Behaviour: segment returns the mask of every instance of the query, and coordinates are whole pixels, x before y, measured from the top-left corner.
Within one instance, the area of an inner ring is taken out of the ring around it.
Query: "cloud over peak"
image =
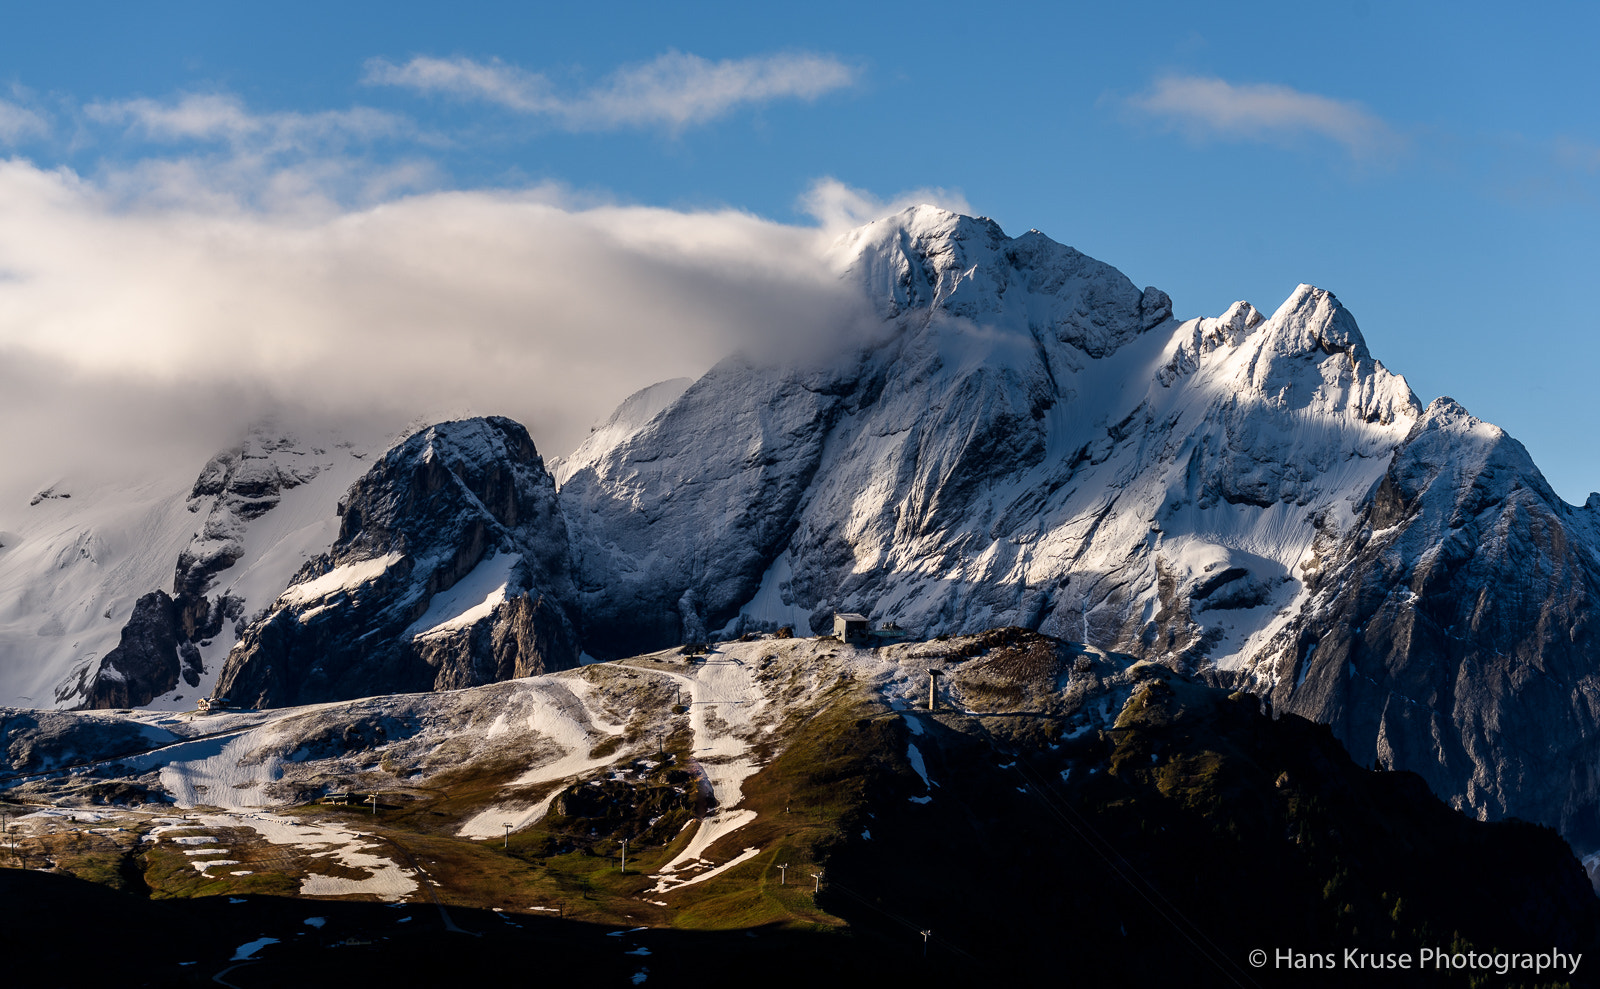
[[[1129,107],[1162,120],[1195,138],[1213,137],[1281,144],[1314,135],[1342,145],[1353,158],[1367,159],[1398,151],[1405,142],[1384,121],[1356,102],[1340,100],[1271,83],[1235,84],[1216,77],[1170,75],[1160,78],[1145,92],[1127,100]]]
[[[669,51],[646,63],[620,68],[593,88],[562,94],[545,76],[494,60],[417,56],[400,65],[378,57],[367,62],[365,80],[368,84],[397,86],[421,92],[489,102],[520,113],[546,118],[562,128],[577,131],[662,126],[675,130],[717,119],[742,106],[763,104],[782,99],[814,100],[825,94],[854,85],[860,72],[834,56],[803,52],[784,53],[713,61],[688,53]]]
[[[799,199],[797,205],[800,210],[816,220],[824,232],[834,234],[901,211],[909,207],[926,204],[968,215],[976,214],[961,191],[937,187],[913,189],[886,200],[860,189],[851,187],[832,177],[825,177],[814,182]]]
[[[728,209],[691,211],[593,201],[550,185],[514,191],[445,191],[386,197],[372,205],[345,207],[314,193],[312,209],[295,192],[224,201],[182,162],[148,163],[128,173],[89,177],[0,158],[0,419],[13,427],[0,436],[0,529],[31,493],[67,474],[173,457],[195,469],[252,416],[289,408],[310,419],[371,422],[389,429],[418,415],[504,413],[526,422],[546,455],[567,453],[619,400],[653,380],[697,375],[731,352],[800,348],[875,324],[870,307],[827,264],[825,232]],[[871,203],[872,196],[831,183],[817,191],[824,201]],[[284,182],[315,180],[297,170]]]

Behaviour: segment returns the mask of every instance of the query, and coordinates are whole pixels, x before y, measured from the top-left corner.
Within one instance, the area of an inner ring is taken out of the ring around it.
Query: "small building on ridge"
[[[842,641],[848,641],[853,638],[865,637],[869,632],[869,622],[865,616],[855,613],[836,613],[834,617],[834,634]]]

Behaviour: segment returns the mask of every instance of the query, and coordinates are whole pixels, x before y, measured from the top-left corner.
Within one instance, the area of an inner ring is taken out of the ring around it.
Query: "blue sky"
[[[813,228],[818,182],[883,205],[925,188],[994,218],[1013,236],[1033,226],[1172,294],[1179,316],[1215,315],[1241,297],[1270,312],[1302,280],[1333,290],[1357,316],[1373,352],[1427,400],[1446,393],[1523,440],[1562,496],[1575,502],[1600,485],[1600,440],[1590,427],[1590,382],[1600,357],[1590,299],[1600,220],[1600,118],[1591,51],[1600,16],[1584,5],[1352,4],[1049,4],[987,9],[967,4],[585,5],[347,3],[334,5],[96,4],[11,6],[0,39],[0,153],[17,163],[0,195],[0,216],[15,229],[72,230],[98,243],[139,216],[202,229],[210,213],[274,232],[313,222],[323,231],[415,194],[543,189],[566,209],[658,207],[684,214],[739,212],[784,228]],[[0,346],[43,353],[27,314],[44,312],[43,296],[8,303],[0,291]],[[80,352],[102,339],[88,327],[106,309],[48,329]],[[601,406],[648,380],[650,367],[627,368],[613,387],[590,389]],[[58,285],[108,278],[102,266],[51,274]],[[685,369],[713,353],[720,337],[685,347]],[[169,320],[174,293],[146,301],[152,321]],[[0,254],[0,287],[25,283]],[[678,226],[672,236],[698,243],[711,234]],[[69,233],[58,256],[75,256]]]

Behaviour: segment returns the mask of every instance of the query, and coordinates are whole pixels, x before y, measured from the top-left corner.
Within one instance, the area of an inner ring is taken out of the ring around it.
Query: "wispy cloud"
[[[1353,158],[1368,159],[1393,153],[1403,148],[1405,140],[1381,119],[1356,102],[1340,100],[1275,84],[1233,84],[1217,77],[1175,76],[1159,78],[1147,91],[1127,100],[1130,107],[1162,120],[1196,138],[1220,138],[1282,144],[1314,136],[1330,140],[1342,146]]]
[[[365,82],[490,102],[521,113],[544,117],[569,130],[604,130],[641,126],[664,126],[675,130],[717,119],[740,107],[787,99],[811,100],[855,84],[860,71],[835,56],[802,52],[713,61],[692,54],[670,51],[649,62],[617,70],[596,87],[573,93],[560,93],[547,77],[495,60],[484,62],[466,58],[415,57],[401,65],[377,58],[367,62]]]
[[[49,133],[49,125],[43,116],[21,105],[0,99],[0,143],[15,143],[31,137],[43,137]]]
[[[875,219],[895,213],[911,206],[930,204],[959,213],[974,214],[962,192],[941,188],[923,188],[910,190],[883,200],[866,191],[849,186],[831,176],[815,181],[799,199],[798,206],[805,213],[816,219],[825,232],[836,232],[855,227]]]
[[[267,150],[306,150],[331,143],[373,140],[410,134],[416,129],[403,117],[366,107],[311,113],[288,112],[260,113],[250,111],[236,95],[224,93],[188,94],[166,102],[143,98],[90,104],[83,111],[93,121],[106,124],[124,124],[148,139],[163,141],[215,141],[237,146],[246,145]]]
[[[497,59],[481,62],[468,58],[445,59],[419,55],[400,66],[382,58],[368,59],[364,79],[367,84],[397,86],[431,94],[443,94],[493,103],[523,112],[548,113],[558,104],[545,77],[506,64]]]

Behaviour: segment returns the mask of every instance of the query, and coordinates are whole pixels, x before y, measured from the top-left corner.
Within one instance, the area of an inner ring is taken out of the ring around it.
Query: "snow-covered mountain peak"
[[[843,234],[832,248],[832,262],[843,278],[861,289],[884,319],[894,319],[913,312],[963,318],[985,328],[1028,332],[1041,342],[1065,343],[1093,357],[1106,356],[1137,335],[1172,318],[1171,299],[1153,287],[1142,292],[1120,271],[1035,231],[1009,239],[992,219],[968,217],[930,206],[916,206]]]
[[[1236,338],[1241,337],[1261,324],[1267,318],[1248,301],[1240,300],[1232,304],[1216,321],[1218,328],[1223,329]]]
[[[1392,492],[1408,504],[1418,501],[1430,488],[1443,484],[1453,495],[1434,501],[1441,511],[1476,513],[1480,503],[1505,500],[1517,489],[1525,489],[1552,511],[1559,511],[1565,503],[1553,492],[1523,445],[1499,427],[1476,417],[1452,398],[1445,395],[1434,400],[1414,423],[1402,449],[1395,458],[1389,474]]]
[[[904,242],[931,249],[929,253],[938,253],[959,243],[976,241],[992,247],[1007,239],[998,224],[988,217],[975,218],[929,204],[919,204],[869,222],[845,232],[834,243],[831,252],[835,257],[848,261],[869,253],[882,253],[887,245],[897,242]]]
[[[1156,377],[1163,387],[1174,387],[1178,379],[1193,376],[1200,391],[1225,394],[1228,402],[1262,403],[1294,414],[1349,417],[1382,427],[1388,444],[1401,438],[1422,409],[1406,380],[1372,358],[1354,318],[1330,292],[1301,284],[1269,319],[1247,302],[1235,302],[1222,316],[1186,321],[1172,334]]]
[[[460,459],[483,463],[509,456],[519,458],[538,457],[523,425],[502,417],[466,419],[436,423],[418,432],[390,453],[402,457],[404,450],[414,456],[420,452],[422,457],[438,456],[448,460]]]
[[[1272,316],[1270,322],[1277,331],[1273,347],[1282,354],[1331,354],[1347,353],[1355,363],[1372,359],[1354,318],[1332,293],[1302,282]]]

